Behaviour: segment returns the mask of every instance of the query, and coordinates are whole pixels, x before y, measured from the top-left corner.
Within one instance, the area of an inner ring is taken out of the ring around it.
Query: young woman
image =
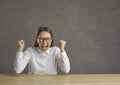
[[[25,46],[25,42],[24,40],[20,40],[16,43],[18,43],[18,50],[15,57],[14,68],[16,73],[21,73],[25,68],[28,63],[29,65],[29,74],[57,74],[57,66],[59,66],[61,70],[65,73],[69,73],[70,69],[70,64],[69,59],[66,53],[65,49],[66,41],[62,40],[60,40],[59,47],[53,46],[53,40],[54,40],[52,32],[48,27],[40,27],[38,30],[38,32],[35,39],[35,43],[34,47],[30,47],[23,52],[23,50]]]

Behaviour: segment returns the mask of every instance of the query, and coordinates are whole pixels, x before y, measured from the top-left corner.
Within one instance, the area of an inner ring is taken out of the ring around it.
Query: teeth
[[[47,48],[47,46],[42,46],[43,48]]]

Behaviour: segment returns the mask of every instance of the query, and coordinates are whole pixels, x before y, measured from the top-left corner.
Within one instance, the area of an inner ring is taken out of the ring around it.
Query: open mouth
[[[48,48],[48,46],[42,46],[42,48]]]

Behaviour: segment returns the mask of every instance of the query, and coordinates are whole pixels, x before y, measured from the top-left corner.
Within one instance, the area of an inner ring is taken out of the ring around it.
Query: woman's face
[[[37,42],[39,47],[43,52],[47,51],[50,46],[51,46],[52,40],[50,33],[46,32],[42,32],[38,35],[37,40]]]

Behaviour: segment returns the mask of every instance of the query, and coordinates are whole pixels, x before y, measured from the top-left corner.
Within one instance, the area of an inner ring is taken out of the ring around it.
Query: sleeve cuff
[[[61,55],[62,58],[67,58],[68,57],[66,51],[65,51],[61,52],[62,57]]]
[[[23,53],[24,52],[21,52],[17,51],[17,56],[22,57]]]

